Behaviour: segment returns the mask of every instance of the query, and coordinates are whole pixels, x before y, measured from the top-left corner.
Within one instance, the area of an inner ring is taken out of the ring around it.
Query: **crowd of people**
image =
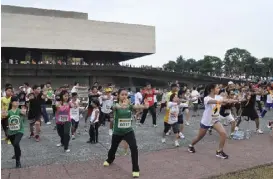
[[[152,87],[152,84],[148,83],[142,90],[137,88],[134,93],[129,89],[121,88],[117,89],[111,84],[102,88],[97,82],[89,89],[88,102],[84,109],[87,111],[84,117],[85,123],[89,125],[89,138],[87,142],[91,144],[99,142],[99,126],[105,126],[109,121],[109,134],[112,138],[111,147],[108,153],[108,157],[103,164],[106,167],[113,163],[118,146],[122,142],[126,154],[128,148],[130,148],[132,161],[132,174],[135,178],[139,177],[138,150],[137,143],[133,127],[133,121],[140,126],[144,125],[148,112],[151,114],[153,127],[157,127],[157,123],[164,122],[164,128],[162,132],[162,143],[166,143],[166,136],[174,134],[174,145],[179,147],[179,140],[185,138],[183,133],[184,125],[192,125],[190,121],[200,115],[199,107],[201,103],[205,108],[200,123],[199,132],[188,147],[188,152],[195,153],[195,146],[206,134],[208,130],[210,134],[213,128],[220,136],[219,146],[216,151],[216,156],[227,160],[228,156],[224,151],[224,147],[227,136],[232,136],[238,130],[243,116],[248,120],[255,121],[257,134],[262,134],[259,121],[273,106],[273,84],[259,82],[256,84],[235,84],[230,81],[227,85],[217,84],[208,84],[205,89],[190,88],[180,86],[178,82],[175,82],[170,85],[170,92],[166,89],[162,91]],[[19,92],[15,93],[12,84],[5,84],[5,91],[2,95],[1,102],[1,123],[5,136],[4,140],[9,144],[13,145],[15,154],[12,158],[16,160],[16,167],[20,169],[21,165],[20,159],[21,155],[20,142],[24,133],[24,124],[26,118],[28,121],[30,134],[29,139],[34,138],[38,143],[41,139],[40,136],[42,120],[49,125],[54,121],[56,130],[61,142],[56,145],[64,148],[64,152],[70,152],[69,145],[70,140],[76,140],[77,130],[81,118],[80,109],[81,102],[78,96],[78,91],[82,88],[77,81],[71,90],[66,84],[55,90],[52,89],[50,81],[45,84],[31,86],[27,83],[19,87]],[[53,115],[52,119],[48,116],[46,107],[49,102],[52,105]],[[222,127],[231,124],[231,131],[228,135],[224,127]],[[160,112],[165,113],[163,121],[157,119]],[[272,129],[273,123],[269,122],[268,127]],[[161,96],[161,100],[158,100],[158,96]]]

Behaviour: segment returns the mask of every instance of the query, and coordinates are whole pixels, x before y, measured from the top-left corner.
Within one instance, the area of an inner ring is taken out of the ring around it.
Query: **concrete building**
[[[113,64],[118,65],[119,62],[152,54],[156,52],[155,43],[155,27],[142,25],[107,22],[88,20],[88,14],[80,12],[73,12],[22,7],[3,5],[1,6],[2,30],[1,46],[2,52],[2,63],[11,63],[20,65],[29,64],[37,64],[54,65],[59,64],[74,65],[78,64],[93,65],[100,65]],[[13,81],[13,74],[7,73],[2,74],[2,82],[13,82],[17,83],[20,79]],[[48,78],[47,76],[37,76],[34,78]],[[58,76],[58,78],[66,78],[66,76]],[[8,69],[12,69],[11,64]],[[107,73],[103,75],[107,78]],[[28,74],[23,75],[22,78]]]

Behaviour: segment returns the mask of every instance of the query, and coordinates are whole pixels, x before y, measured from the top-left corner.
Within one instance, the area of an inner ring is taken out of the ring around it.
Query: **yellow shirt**
[[[170,113],[170,110],[168,106],[168,102],[170,101],[170,96],[174,93],[171,91],[167,93],[166,100],[167,104],[166,111],[164,118],[164,122],[168,122]],[[174,92],[177,94],[178,94],[178,92]]]
[[[7,113],[11,99],[11,97],[7,98],[8,97],[2,97],[1,100],[1,111],[2,111],[1,117],[2,119],[6,117],[5,115],[2,115],[4,111],[4,113]]]
[[[168,103],[170,100],[170,96],[174,93],[171,91],[167,93],[166,100]],[[178,92],[175,92],[175,94],[178,94]]]

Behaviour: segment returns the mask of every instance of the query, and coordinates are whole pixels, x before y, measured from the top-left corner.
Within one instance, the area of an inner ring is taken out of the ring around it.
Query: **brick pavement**
[[[188,153],[186,147],[182,147],[174,149],[166,149],[140,154],[139,159],[141,174],[140,178],[145,179],[155,178],[162,179],[170,178],[191,179],[205,178],[210,176],[222,174],[230,172],[273,162],[272,147],[273,149],[273,137],[270,137],[268,133],[261,135],[254,135],[251,139],[238,141],[228,140],[225,151],[231,157],[227,160],[220,159],[215,157],[215,149],[218,144],[216,143],[201,143],[196,145],[197,153],[193,154]],[[64,164],[58,164],[18,169],[2,169],[2,179],[62,179],[109,179],[126,179],[131,178],[131,166],[130,157],[126,156],[121,157],[117,157],[113,165],[108,168],[104,168],[102,165],[103,160],[97,159],[81,162],[75,162]]]

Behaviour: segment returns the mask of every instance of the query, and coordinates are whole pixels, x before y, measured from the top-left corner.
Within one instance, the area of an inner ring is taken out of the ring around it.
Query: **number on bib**
[[[14,131],[16,131],[20,129],[20,123],[16,124],[10,124],[9,126],[9,130]]]
[[[131,126],[132,120],[129,118],[124,119],[126,118],[121,118],[123,119],[119,119],[118,122],[118,128],[130,128]]]
[[[68,115],[61,115],[60,114],[59,119],[60,122],[64,122],[68,121],[69,117],[68,119]]]

